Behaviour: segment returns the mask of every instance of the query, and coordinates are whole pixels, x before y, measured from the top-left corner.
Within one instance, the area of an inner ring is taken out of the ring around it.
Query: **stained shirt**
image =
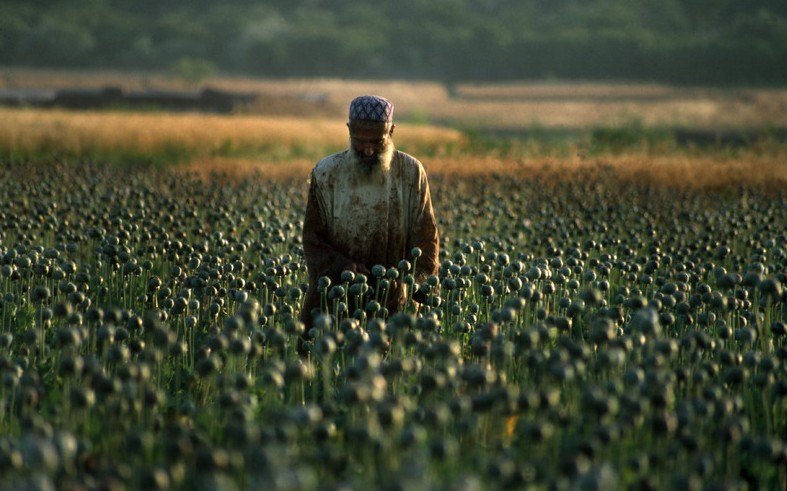
[[[317,287],[320,276],[329,276],[332,285],[339,284],[343,269],[351,262],[363,264],[370,270],[373,266],[396,267],[403,258],[412,263],[411,250],[419,246],[423,255],[416,260],[415,279],[418,285],[437,270],[439,240],[426,173],[421,163],[406,153],[395,150],[388,173],[379,171],[368,173],[359,168],[349,149],[320,160],[311,172],[309,191],[303,229],[303,247],[309,275],[309,286],[301,312],[301,320],[308,327],[312,325],[311,310],[320,306],[320,296]],[[401,308],[407,295],[400,280],[388,296],[387,308],[392,312]]]

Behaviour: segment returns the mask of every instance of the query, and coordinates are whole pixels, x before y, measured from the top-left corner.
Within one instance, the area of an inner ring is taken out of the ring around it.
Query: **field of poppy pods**
[[[149,165],[117,166],[74,156],[8,155],[0,163],[0,477],[3,489],[467,489],[784,489],[787,484],[787,202],[781,156],[771,169],[736,174],[736,158],[694,159],[705,168],[690,172],[641,154],[636,169],[612,155],[593,164],[525,165],[477,156],[426,159],[442,241],[439,273],[416,285],[411,274],[420,254],[417,249],[397,264],[377,265],[370,276],[344,274],[341,284],[320,283],[325,298],[338,314],[318,320],[301,356],[296,348],[305,328],[296,320],[307,281],[300,238],[306,188],[304,167],[292,173],[231,175]],[[392,314],[379,307],[390,281],[403,281],[424,292],[426,303]],[[693,184],[691,172],[708,177]],[[736,177],[719,180],[720,169]]]

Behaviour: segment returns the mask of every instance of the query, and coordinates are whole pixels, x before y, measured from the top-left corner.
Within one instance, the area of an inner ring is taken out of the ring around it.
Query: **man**
[[[348,124],[351,145],[347,150],[327,157],[317,163],[310,175],[310,186],[303,228],[303,248],[309,275],[309,286],[299,318],[309,330],[322,304],[318,286],[321,277],[328,277],[333,285],[340,284],[343,271],[368,275],[374,266],[396,267],[403,258],[412,262],[411,251],[417,247],[423,253],[415,262],[415,287],[438,270],[438,232],[434,216],[426,173],[421,163],[413,157],[395,149],[392,138],[394,131],[392,102],[377,96],[360,96],[350,103]],[[407,297],[407,292],[400,279],[391,283],[386,306],[390,313],[402,308]],[[370,276],[369,283],[373,288],[376,282]]]

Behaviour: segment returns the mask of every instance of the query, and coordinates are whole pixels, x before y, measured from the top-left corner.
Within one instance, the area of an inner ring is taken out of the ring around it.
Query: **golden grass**
[[[561,181],[590,179],[602,176],[622,187],[645,185],[688,192],[734,189],[743,184],[769,192],[783,192],[787,187],[787,151],[773,152],[748,151],[736,156],[675,154],[671,155],[646,155],[634,153],[612,156],[585,158],[576,155],[562,158],[511,159],[469,155],[452,157],[421,158],[429,175],[435,178],[459,179],[464,182],[480,182],[492,176],[505,179],[538,179],[545,185],[553,185]],[[178,170],[209,179],[219,176],[232,181],[255,175],[276,181],[305,180],[315,161],[303,159],[294,159],[280,164],[256,160],[213,157],[193,160],[186,164],[179,166]]]
[[[180,163],[179,170],[209,177],[219,173],[232,179],[259,173],[271,179],[304,179],[318,157],[331,150],[344,148],[348,142],[344,117],[300,118],[290,116],[222,115],[83,111],[0,108],[0,149],[24,154],[35,154],[40,151],[72,155],[104,153],[154,156],[173,148],[182,150],[187,160]],[[395,137],[399,147],[421,158],[431,175],[459,176],[471,179],[488,175],[509,176],[513,178],[580,179],[602,173],[612,175],[621,185],[644,182],[681,189],[722,189],[744,183],[776,191],[787,189],[787,152],[783,145],[743,150],[727,154],[721,152],[703,153],[686,151],[648,154],[636,152],[620,155],[584,156],[580,148],[570,148],[557,157],[531,156],[503,157],[469,152],[462,134],[454,130],[429,126],[398,123]],[[493,118],[497,101],[490,103],[488,117]],[[577,118],[588,108],[581,107],[575,110]],[[350,85],[348,93],[361,89]],[[708,118],[713,118],[716,113],[710,109]],[[755,99],[758,105],[769,99]]]
[[[137,154],[153,154],[174,146],[202,154],[220,151],[251,149],[292,148],[300,145],[318,149],[344,146],[348,136],[344,121],[335,119],[309,119],[289,117],[271,117],[244,115],[223,115],[111,112],[88,111],[78,112],[55,110],[0,108],[0,148],[31,152],[42,149],[73,154],[91,151],[116,152],[131,152]],[[458,131],[434,127],[398,125],[396,133],[399,142],[416,148],[431,145],[442,145],[461,142],[462,136]]]
[[[430,173],[469,178],[480,178],[487,175],[509,176],[513,179],[524,179],[537,177],[546,181],[584,179],[606,174],[622,185],[639,183],[685,190],[713,190],[729,188],[744,184],[775,191],[783,190],[787,184],[787,151],[769,152],[748,151],[738,155],[694,155],[684,154],[650,155],[634,153],[586,158],[576,155],[564,158],[503,159],[486,157],[472,158],[443,158],[425,163]]]

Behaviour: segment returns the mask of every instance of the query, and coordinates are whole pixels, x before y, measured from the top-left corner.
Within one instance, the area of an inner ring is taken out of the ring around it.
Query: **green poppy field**
[[[544,153],[512,157],[510,147],[459,147],[454,132],[447,147],[417,140],[418,126],[402,132],[407,150],[424,156],[441,237],[440,272],[418,285],[411,276],[419,250],[395,264],[376,265],[369,276],[345,274],[341,284],[320,283],[336,315],[322,317],[308,334],[297,320],[307,283],[301,238],[307,172],[315,155],[334,143],[311,150],[294,144],[274,158],[262,148],[217,156],[208,141],[193,165],[168,165],[133,154],[133,164],[122,165],[122,149],[81,155],[77,127],[53,127],[36,150],[17,151],[24,140],[5,139],[0,170],[0,489],[201,489],[362,490],[630,489],[731,490],[785,489],[787,479],[787,198],[783,151],[773,146],[733,151],[616,152],[599,148],[586,157],[554,157]],[[425,304],[408,303],[403,313],[380,308],[387,286],[395,279],[424,292]],[[56,147],[57,128],[65,128],[66,150]]]

